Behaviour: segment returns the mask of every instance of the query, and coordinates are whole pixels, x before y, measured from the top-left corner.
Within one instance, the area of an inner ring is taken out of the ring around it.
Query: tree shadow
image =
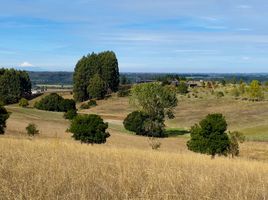
[[[165,130],[165,136],[167,137],[171,137],[182,136],[190,133],[190,132],[189,130],[177,129],[169,129]]]

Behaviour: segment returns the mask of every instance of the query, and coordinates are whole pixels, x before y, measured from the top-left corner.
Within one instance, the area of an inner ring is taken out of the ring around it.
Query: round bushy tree
[[[9,114],[3,105],[0,105],[0,134],[4,134],[6,126],[6,120],[9,118]]]
[[[229,146],[230,145],[230,141],[226,132],[227,128],[227,123],[223,115],[221,114],[209,114],[206,118],[201,121],[197,126],[197,124],[191,128],[191,138],[187,143],[188,149],[192,151],[211,155],[213,159],[214,158],[216,154],[221,155],[227,155]]]
[[[159,83],[155,82],[156,83],[151,83],[139,84],[135,85],[131,88],[130,102],[141,111],[147,114],[149,117],[144,124],[146,131],[148,131],[150,136],[162,137],[164,136],[165,118],[170,118],[168,119],[174,118],[174,109],[177,105],[178,99],[177,101],[176,88],[173,86],[163,86]]]
[[[134,132],[138,135],[146,135],[147,133],[145,129],[145,121],[150,117],[143,112],[137,111],[133,111],[135,112],[130,113],[125,119],[123,123],[126,130],[127,129],[129,131]]]
[[[41,101],[35,103],[35,106],[37,109],[51,111],[61,111],[61,102],[63,101],[63,97],[62,97],[59,95],[55,93],[53,93],[51,94],[47,96],[46,96],[40,100]]]
[[[181,94],[187,94],[188,92],[188,86],[185,82],[181,82],[181,84],[180,82],[177,88],[178,88],[178,93]]]
[[[27,99],[23,98],[21,100],[20,98],[19,105],[21,107],[27,107],[29,104]]]
[[[101,144],[99,143],[104,143],[106,142],[106,138],[110,136],[110,135],[106,130],[108,127],[108,123],[104,123],[103,119],[100,116],[91,114],[93,115],[79,115],[72,120],[69,130],[69,132],[73,133],[73,137],[75,140],[79,140],[83,143],[92,143],[90,144],[96,143]]]
[[[71,120],[75,118],[77,115],[77,110],[68,110],[68,111],[64,113],[64,118],[67,119]]]
[[[27,133],[29,136],[33,136],[39,134],[39,130],[38,130],[36,125],[32,123],[28,124],[28,126],[26,128]]]
[[[70,110],[76,110],[76,104],[74,100],[72,99],[62,99],[59,106],[60,111],[65,112],[66,112]]]

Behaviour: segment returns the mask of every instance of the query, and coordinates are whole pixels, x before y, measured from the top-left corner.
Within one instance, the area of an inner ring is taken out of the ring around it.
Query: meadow
[[[217,158],[211,161],[210,157],[188,152],[181,153],[161,152],[150,150],[142,150],[135,148],[128,148],[110,147],[103,145],[82,145],[76,142],[59,139],[26,139],[0,138],[0,144],[1,159],[0,166],[0,179],[1,185],[0,189],[1,199],[114,199],[189,199],[193,200],[204,199],[220,199],[224,200],[245,199],[266,199],[268,195],[268,163],[244,159]]]
[[[66,132],[70,121],[63,119],[63,113],[41,111],[33,108],[34,103],[42,97],[31,100],[29,108],[21,108],[16,104],[7,106],[8,111],[12,113],[7,122],[6,134],[0,137],[0,189],[1,199],[216,199],[268,199],[268,122],[268,101],[256,102],[237,100],[228,96],[219,99],[211,95],[202,94],[199,90],[199,98],[189,98],[183,95],[178,96],[179,102],[175,110],[175,119],[167,121],[166,128],[172,135],[167,138],[157,139],[161,144],[160,150],[152,150],[148,138],[135,135],[125,130],[122,123],[127,114],[135,109],[129,105],[128,97],[120,98],[113,94],[109,99],[97,101],[98,105],[87,110],[78,110],[82,114],[100,114],[109,124],[109,131],[111,135],[105,144],[99,145],[87,145],[73,140],[70,133]],[[248,140],[240,146],[240,157],[233,159],[226,157],[217,157],[213,160],[209,156],[197,154],[188,151],[186,145],[189,135],[185,131],[205,116],[213,112],[220,112],[224,114],[229,125],[229,130],[237,130],[243,132]],[[40,131],[39,135],[33,138],[26,135],[25,128],[30,123],[35,123]],[[61,95],[66,98],[72,98],[70,92],[62,92]]]

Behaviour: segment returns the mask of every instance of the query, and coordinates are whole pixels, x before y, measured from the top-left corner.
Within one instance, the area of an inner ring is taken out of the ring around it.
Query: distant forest
[[[268,74],[264,73],[247,74],[237,73],[230,74],[200,73],[193,73],[195,74],[187,73],[177,73],[179,74],[171,73],[120,73],[121,78],[123,76],[127,79],[129,83],[133,83],[142,81],[151,80],[157,80],[161,78],[162,77],[169,75],[177,75],[181,77],[184,77],[188,79],[199,80],[223,80],[223,79],[231,81],[235,80],[238,81],[242,80],[246,82],[249,82],[253,80],[258,80],[262,82],[268,81]],[[72,85],[73,83],[73,72],[34,72],[30,71],[32,72],[28,72],[33,86],[38,84],[65,85]]]

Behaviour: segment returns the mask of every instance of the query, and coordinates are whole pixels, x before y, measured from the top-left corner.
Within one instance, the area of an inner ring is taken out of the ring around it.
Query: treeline
[[[31,94],[31,82],[28,73],[25,71],[20,71],[13,69],[6,69],[2,68],[1,70],[0,68],[0,101],[5,104],[9,104],[16,103],[22,98],[25,97],[29,97]]]
[[[40,84],[57,85],[72,85],[73,81],[73,72],[34,72],[30,71],[29,73],[28,71],[32,84],[35,85]]]
[[[111,51],[105,51],[107,52],[102,52],[98,54],[94,53],[88,55],[81,58],[76,65],[74,74],[73,79],[73,85],[74,99],[80,102],[85,101],[91,98],[103,98],[104,95],[110,92],[115,92],[118,90],[119,82],[119,75],[118,62],[115,53]]]

